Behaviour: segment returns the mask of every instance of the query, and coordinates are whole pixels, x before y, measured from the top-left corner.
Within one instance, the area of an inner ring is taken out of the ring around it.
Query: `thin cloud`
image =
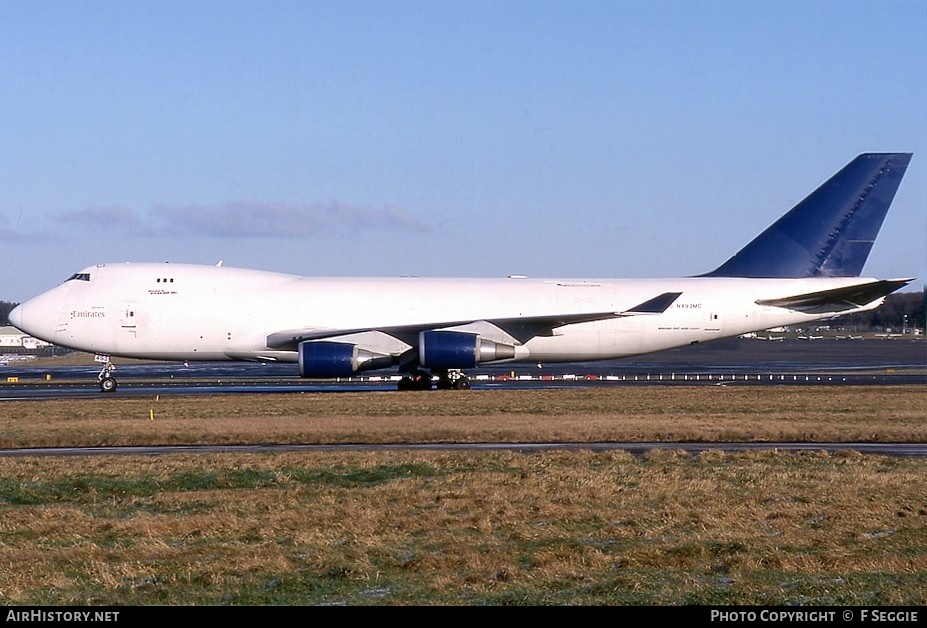
[[[48,242],[56,239],[55,234],[43,231],[41,232],[26,232],[14,227],[9,227],[11,221],[4,216],[0,215],[0,242],[8,243],[12,245]]]
[[[117,230],[123,234],[148,235],[151,229],[133,212],[127,208],[119,206],[94,206],[85,209],[63,212],[57,216],[57,220],[66,224],[95,229],[104,228],[108,230]]]
[[[182,207],[156,206],[152,214],[168,233],[179,235],[204,235],[218,237],[269,237],[273,238],[310,236],[342,230],[369,229],[391,229],[425,231],[427,227],[399,208],[388,206],[381,211],[341,202],[318,203],[241,202],[237,201],[218,205],[203,205]]]
[[[146,236],[198,236],[236,238],[260,237],[269,238],[286,238],[316,236],[342,231],[377,230],[429,231],[428,227],[401,209],[391,205],[379,210],[341,202],[319,203],[289,203],[258,201],[251,202],[234,201],[219,205],[173,206],[158,204],[142,218],[128,208],[117,206],[98,206],[62,213],[55,218],[62,223],[88,229],[115,229],[124,234]]]

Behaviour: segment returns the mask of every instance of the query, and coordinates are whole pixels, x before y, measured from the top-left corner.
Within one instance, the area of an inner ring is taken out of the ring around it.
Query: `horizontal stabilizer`
[[[914,279],[894,279],[888,280],[872,281],[860,284],[829,290],[809,293],[774,299],[761,300],[755,301],[759,305],[772,306],[804,311],[831,311],[838,312],[863,307],[886,296],[911,282]]]

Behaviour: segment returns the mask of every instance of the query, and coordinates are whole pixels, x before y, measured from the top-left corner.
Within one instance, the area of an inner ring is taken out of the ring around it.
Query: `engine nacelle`
[[[515,358],[515,347],[486,339],[475,333],[452,331],[426,331],[419,334],[419,360],[422,366],[434,369],[455,369],[472,368],[475,364]]]
[[[391,358],[359,347],[353,344],[329,341],[304,341],[298,345],[298,364],[300,377],[307,378],[333,378],[350,376],[362,370],[369,370],[391,366]]]

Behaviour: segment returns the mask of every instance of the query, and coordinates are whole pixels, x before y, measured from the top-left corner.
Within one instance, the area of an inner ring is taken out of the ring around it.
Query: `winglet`
[[[744,277],[799,278],[820,276],[841,277],[859,276],[911,158],[911,153],[865,153],[857,157],[717,269],[703,276],[710,277]]]

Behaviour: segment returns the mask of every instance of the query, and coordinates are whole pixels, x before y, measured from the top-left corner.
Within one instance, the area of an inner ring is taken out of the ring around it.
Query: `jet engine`
[[[516,347],[486,339],[475,333],[452,331],[426,331],[419,334],[419,359],[422,366],[433,369],[455,369],[472,368],[476,363],[490,362],[514,358]]]
[[[351,376],[359,371],[390,367],[392,363],[390,356],[375,353],[353,344],[329,341],[303,341],[298,346],[298,365],[300,378],[330,378]]]

